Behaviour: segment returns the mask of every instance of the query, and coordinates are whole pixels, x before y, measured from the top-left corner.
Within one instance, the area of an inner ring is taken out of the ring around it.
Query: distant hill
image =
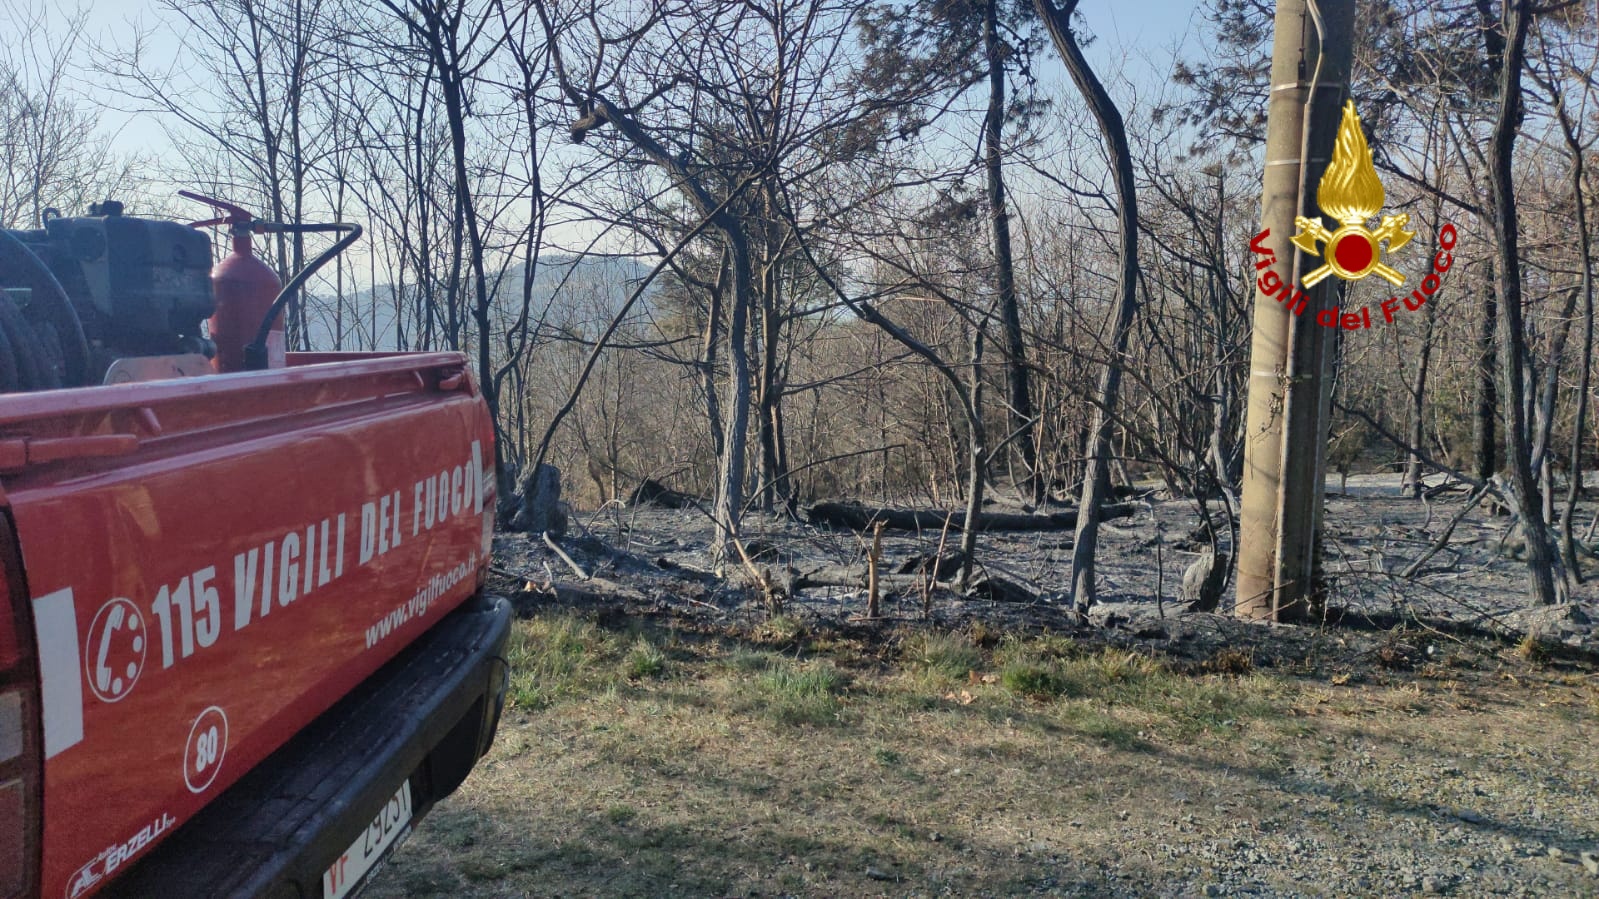
[[[559,294],[554,319],[568,323],[604,321],[614,315],[652,267],[636,259],[594,255],[580,257],[561,255],[540,259],[533,279],[531,313],[535,317]],[[360,334],[368,334],[375,319],[379,349],[396,349],[394,287],[386,283],[373,290],[361,290],[345,301],[343,331],[350,336],[359,320]],[[311,296],[307,302],[311,346],[317,350],[333,349],[338,320],[333,299]],[[526,267],[519,263],[506,271],[496,287],[491,279],[497,320],[511,320],[520,312]],[[636,315],[648,314],[654,290],[653,284],[636,306]],[[348,337],[343,346],[348,349],[367,345],[364,339]]]

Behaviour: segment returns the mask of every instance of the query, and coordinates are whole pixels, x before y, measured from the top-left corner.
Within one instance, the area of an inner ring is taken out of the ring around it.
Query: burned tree
[[[1086,443],[1087,459],[1079,507],[1093,510],[1102,505],[1108,495],[1111,458],[1110,434],[1134,314],[1137,306],[1138,274],[1138,216],[1132,157],[1121,113],[1081,52],[1072,19],[1078,0],[1069,0],[1058,6],[1051,0],[1035,0],[1035,6],[1077,87],[1086,100],[1105,140],[1112,167],[1118,205],[1118,269],[1113,321],[1105,365],[1098,384],[1093,417]],[[1077,527],[1067,599],[1082,611],[1096,598],[1094,568],[1099,522],[1093,515],[1081,515]]]

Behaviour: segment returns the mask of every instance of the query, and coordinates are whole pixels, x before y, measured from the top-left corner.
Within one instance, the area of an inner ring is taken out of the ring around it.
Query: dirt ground
[[[1381,896],[1404,894],[1598,896],[1599,678],[1584,629],[1535,642],[1514,636],[1523,572],[1497,548],[1505,521],[1474,512],[1416,580],[1395,575],[1440,532],[1460,497],[1438,498],[1429,510],[1380,483],[1351,482],[1351,495],[1328,501],[1330,605],[1352,611],[1340,626],[1268,627],[1183,611],[1175,598],[1183,569],[1195,558],[1175,546],[1196,523],[1189,505],[1157,502],[1106,529],[1101,568],[1106,603],[1090,627],[1054,605],[1071,533],[985,534],[980,552],[992,570],[1035,590],[1041,601],[1025,605],[962,599],[944,591],[887,598],[882,621],[859,621],[865,591],[843,587],[800,592],[774,619],[748,589],[701,574],[709,526],[698,513],[619,508],[583,518],[562,546],[595,580],[582,583],[553,552],[519,535],[498,538],[499,586],[518,603],[511,703],[493,750],[459,792],[424,820],[371,887],[370,896],[866,896],[870,895]],[[770,565],[865,556],[857,536],[757,516],[749,532]],[[938,534],[889,536],[884,555],[892,560],[936,548]],[[1580,608],[1593,609],[1592,584],[1576,588]]]

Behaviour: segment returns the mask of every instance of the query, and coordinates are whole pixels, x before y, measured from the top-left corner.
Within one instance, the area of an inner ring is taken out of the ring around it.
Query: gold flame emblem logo
[[[1300,216],[1294,221],[1299,232],[1291,238],[1292,243],[1309,254],[1325,258],[1325,263],[1306,274],[1301,283],[1308,289],[1332,274],[1353,282],[1374,273],[1398,287],[1406,276],[1383,262],[1383,240],[1387,242],[1386,253],[1394,252],[1412,239],[1416,232],[1405,230],[1409,215],[1384,216],[1376,231],[1368,230],[1365,224],[1382,210],[1386,197],[1352,100],[1344,106],[1333,157],[1321,180],[1316,197],[1323,212],[1341,223],[1337,230],[1329,232],[1319,220]],[[1319,244],[1326,244],[1325,254]]]

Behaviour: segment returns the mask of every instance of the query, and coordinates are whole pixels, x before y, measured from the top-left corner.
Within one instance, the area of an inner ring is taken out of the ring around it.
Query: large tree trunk
[[[1435,332],[1435,313],[1438,303],[1436,297],[1423,308],[1423,329],[1416,372],[1411,387],[1411,426],[1410,435],[1412,451],[1408,455],[1404,482],[1408,487],[1412,498],[1420,499],[1423,492],[1423,462],[1420,451],[1425,445],[1425,433],[1426,391]],[[1435,197],[1432,212],[1433,221],[1439,221],[1441,213],[1441,198]]]
[[[1582,267],[1580,289],[1583,302],[1583,341],[1570,453],[1569,483],[1560,530],[1561,552],[1568,567],[1578,582],[1582,581],[1580,562],[1576,555],[1573,532],[1577,501],[1582,493],[1582,457],[1590,383],[1590,372],[1593,360],[1595,313],[1593,290],[1593,264],[1584,185],[1584,153],[1563,102],[1556,107],[1568,150],[1572,157],[1570,184],[1577,225],[1579,259]]]
[[[985,337],[980,319],[971,325],[971,385],[969,390],[968,419],[969,424],[966,521],[977,521],[981,509],[985,480],[985,467],[987,452],[985,429],[982,417],[982,378],[981,371]],[[959,585],[963,590],[969,585],[976,556],[977,528],[963,529],[960,545],[962,564]]]
[[[749,363],[745,341],[751,308],[752,276],[748,243],[741,229],[729,226],[722,230],[728,244],[732,265],[732,294],[729,306],[729,365],[724,416],[723,454],[720,458],[716,493],[712,513],[715,530],[710,547],[713,562],[720,563],[728,559],[730,544],[738,538],[743,505],[744,473],[751,389]]]
[[[1035,503],[1043,500],[1045,483],[1038,465],[1035,420],[1015,282],[1010,228],[1002,164],[1002,125],[1006,114],[1005,71],[997,21],[997,0],[987,0],[984,6],[983,35],[988,68],[989,96],[984,131],[986,182],[990,211],[997,293],[1001,313],[1012,440],[1016,442],[1023,462],[1025,479],[1022,493]]]
[[[1478,320],[1478,362],[1474,421],[1475,465],[1474,473],[1479,480],[1486,481],[1499,470],[1497,438],[1498,394],[1495,366],[1495,335],[1498,318],[1497,284],[1493,264],[1490,259]],[[1501,80],[1505,47],[1505,35],[1493,11],[1491,0],[1474,0],[1479,22],[1490,77],[1496,81]]]
[[[718,271],[716,283],[709,297],[705,328],[702,336],[700,378],[714,457],[720,458],[723,451],[723,431],[717,391],[715,381],[717,352],[720,339],[720,324],[723,311],[723,299],[730,285],[731,267],[730,254],[724,249]]]
[[[1109,355],[1099,381],[1088,441],[1080,508],[1097,509],[1109,493],[1111,413],[1116,406],[1124,356],[1136,308],[1138,217],[1132,158],[1121,113],[1081,53],[1070,19],[1078,0],[1069,0],[1059,7],[1051,0],[1033,1],[1073,80],[1088,103],[1099,126],[1112,162],[1118,204],[1119,268]],[[1096,516],[1086,515],[1079,517],[1067,602],[1084,611],[1095,599],[1095,556],[1097,548],[1098,522]]]
[[[779,361],[782,319],[781,306],[781,287],[777,259],[768,258],[763,261],[761,276],[760,326],[758,335],[759,361],[756,396],[757,434],[760,445],[762,474],[760,485],[760,509],[770,512],[780,501],[786,510],[791,509],[791,489],[786,468],[781,429],[782,372]],[[776,202],[769,197],[767,203]]]
[[[1479,480],[1488,480],[1499,469],[1497,432],[1498,410],[1498,383],[1495,369],[1496,345],[1495,334],[1498,320],[1497,283],[1492,264],[1490,263],[1479,309],[1476,366],[1476,402],[1473,419],[1474,425],[1474,473]]]
[[[1536,605],[1552,605],[1562,600],[1565,586],[1559,558],[1553,551],[1532,467],[1531,438],[1525,400],[1525,335],[1522,314],[1521,274],[1518,242],[1519,222],[1514,189],[1514,143],[1522,118],[1521,73],[1529,13],[1526,0],[1506,0],[1500,19],[1506,50],[1500,76],[1500,100],[1489,149],[1499,289],[1499,371],[1506,420],[1505,447],[1513,502],[1521,518],[1526,539],[1529,599]]]
[[[1413,450],[1408,456],[1404,482],[1407,486],[1412,498],[1420,499],[1423,489],[1423,462],[1417,450],[1425,445],[1425,397],[1434,332],[1433,311],[1436,307],[1436,302],[1429,302],[1425,308],[1422,337],[1417,368],[1411,387],[1411,420],[1410,439]]]

